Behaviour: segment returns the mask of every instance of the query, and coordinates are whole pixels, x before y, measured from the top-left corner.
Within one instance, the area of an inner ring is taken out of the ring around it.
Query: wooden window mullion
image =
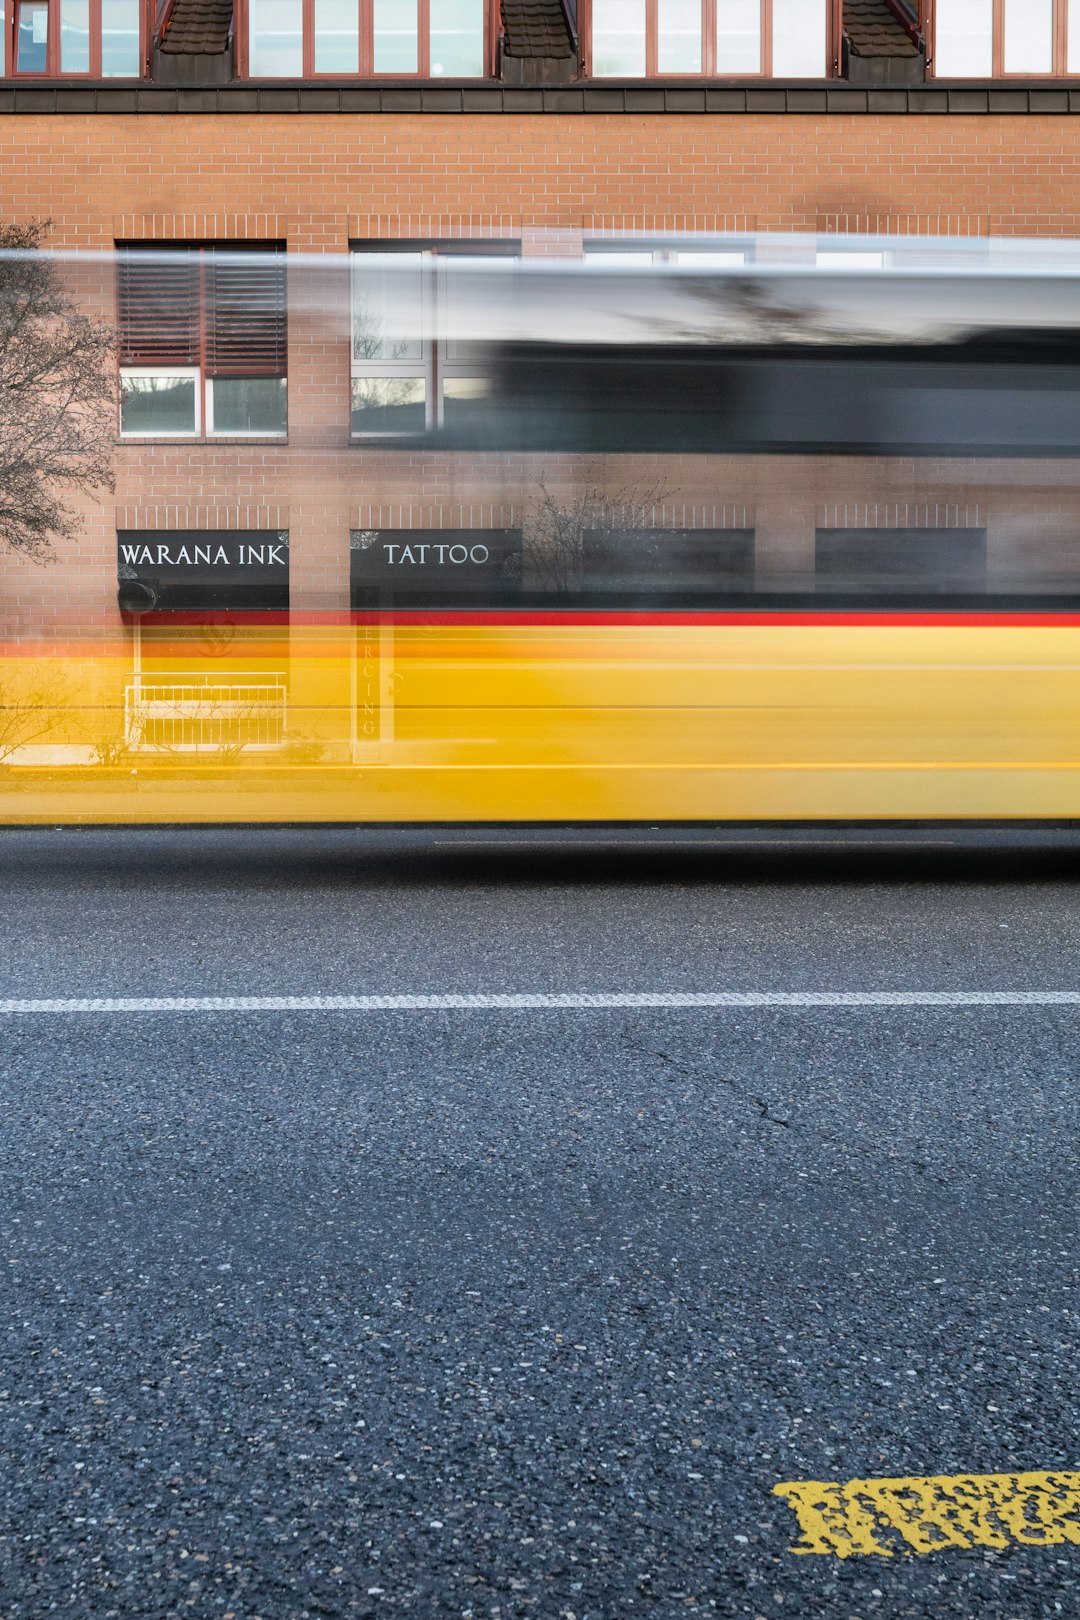
[[[761,0],[762,17],[761,22],[761,72],[763,76],[771,78],[773,73],[772,62],[772,37],[773,31],[772,0]]]
[[[302,72],[305,79],[314,77],[315,61],[314,18],[314,0],[302,0]]]
[[[498,52],[500,32],[500,18],[501,8],[499,0],[487,0],[484,15],[484,52],[485,74],[488,78],[496,78],[498,70]]]
[[[92,77],[101,78],[102,54],[101,0],[89,0],[89,72]],[[58,18],[59,16],[59,0],[56,0]]]
[[[417,11],[418,44],[417,69],[419,76],[423,78],[430,78],[430,7],[429,0],[418,0]]]
[[[359,71],[362,76],[370,76],[374,69],[373,31],[374,21],[373,0],[358,0],[359,14],[359,52],[358,61]]]
[[[992,24],[993,34],[992,77],[997,78],[1004,77],[1005,67],[1005,0],[993,0],[993,15]]]

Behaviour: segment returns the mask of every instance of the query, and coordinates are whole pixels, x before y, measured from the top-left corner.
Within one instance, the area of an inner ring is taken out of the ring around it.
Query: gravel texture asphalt
[[[268,1620],[404,1614],[422,1620],[665,1620],[688,1614],[829,1620],[1080,1617],[1080,1545],[841,1559],[790,1554],[799,1526],[771,1487],[785,1480],[1078,1469],[1077,1009],[771,1009],[14,1015],[0,1019],[3,1317],[0,1357],[0,1615]],[[0,833],[1,996],[720,989],[1080,988],[1077,839],[878,834],[848,848],[839,834],[566,838],[280,830]]]

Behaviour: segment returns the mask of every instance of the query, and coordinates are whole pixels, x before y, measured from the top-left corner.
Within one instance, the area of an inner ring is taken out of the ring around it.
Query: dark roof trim
[[[1080,82],[1029,81],[1021,85],[936,83],[906,87],[851,87],[837,81],[731,85],[713,82],[696,86],[605,82],[563,86],[448,85],[445,81],[347,85],[247,83],[202,87],[143,84],[121,87],[115,80],[97,85],[84,82],[4,86],[0,90],[0,114],[213,114],[290,113],[393,114],[416,113],[685,114],[1004,115],[1080,115]]]

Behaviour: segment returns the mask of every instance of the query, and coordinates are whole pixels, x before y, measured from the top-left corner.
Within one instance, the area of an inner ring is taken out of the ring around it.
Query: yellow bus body
[[[1062,615],[700,615],[407,615],[364,622],[130,624],[116,641],[6,647],[0,657],[0,816],[6,824],[240,822],[604,822],[1072,818],[1080,815],[1080,619]]]

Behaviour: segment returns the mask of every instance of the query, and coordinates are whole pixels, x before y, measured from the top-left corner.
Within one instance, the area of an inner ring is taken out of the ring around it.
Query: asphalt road
[[[890,1556],[793,1555],[800,1527],[777,1482],[1078,1470],[1077,1007],[947,1007],[0,1014],[1,1334],[0,1615],[9,1620],[49,1615],[258,1619],[406,1615],[426,1620],[665,1620],[684,1615],[1017,1619],[1080,1615],[1080,1542],[912,1552],[892,1538]],[[533,846],[526,837],[277,830],[0,833],[1,998],[588,991],[1080,989],[1079,839],[882,834],[852,848],[836,835],[732,836],[711,844],[619,834]]]

